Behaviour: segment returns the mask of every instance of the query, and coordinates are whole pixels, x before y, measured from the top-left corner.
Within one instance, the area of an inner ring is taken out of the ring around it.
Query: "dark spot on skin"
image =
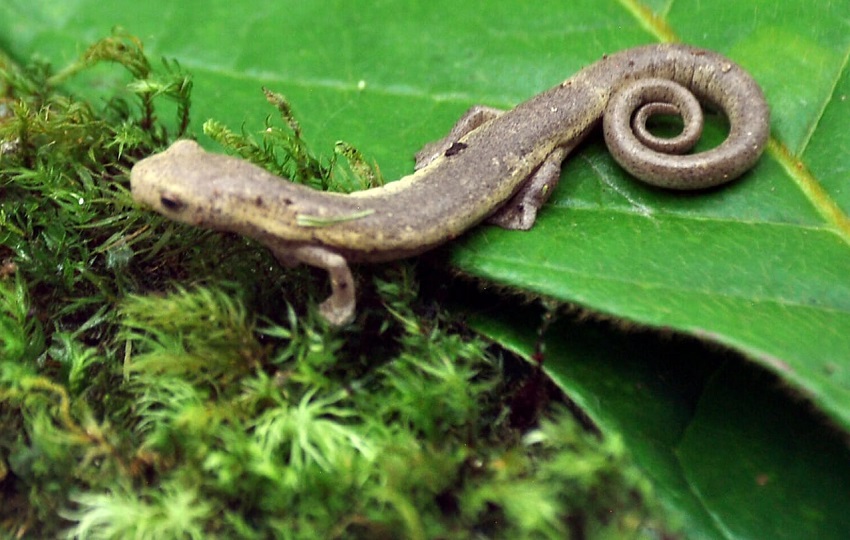
[[[468,147],[468,145],[464,143],[459,142],[455,142],[446,150],[444,154],[447,158],[458,154]]]
[[[160,199],[160,203],[162,207],[170,211],[177,212],[185,208],[185,204],[176,196],[166,194],[162,194]]]
[[[255,200],[255,205],[259,207],[262,206],[263,206],[264,202],[261,196],[258,196]]]
[[[293,203],[292,199],[286,198],[282,200],[285,205],[292,205]]]

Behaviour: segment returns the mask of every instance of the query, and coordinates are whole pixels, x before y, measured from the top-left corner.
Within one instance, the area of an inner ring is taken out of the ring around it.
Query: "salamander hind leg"
[[[319,305],[321,315],[333,326],[341,326],[347,324],[354,319],[356,305],[355,284],[347,262],[341,255],[320,246],[304,246],[295,248],[272,248],[272,251],[278,260],[284,264],[291,263],[293,259],[305,264],[326,270],[331,282],[331,295]]]
[[[504,113],[503,110],[481,105],[475,105],[463,114],[445,137],[428,143],[415,155],[415,170],[421,169],[443,154],[463,137],[483,124]]]
[[[538,210],[548,199],[559,181],[561,172],[561,165],[570,148],[559,147],[549,154],[533,174],[529,177],[516,194],[487,219],[487,223],[511,230],[529,230],[534,224]]]

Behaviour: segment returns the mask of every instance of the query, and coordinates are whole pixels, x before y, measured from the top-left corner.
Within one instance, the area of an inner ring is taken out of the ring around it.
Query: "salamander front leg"
[[[332,293],[319,307],[321,315],[333,326],[341,326],[353,321],[356,305],[355,284],[347,262],[341,255],[322,247],[314,246],[304,246],[295,248],[272,248],[272,252],[281,263],[291,267],[295,261],[326,270],[330,278]]]

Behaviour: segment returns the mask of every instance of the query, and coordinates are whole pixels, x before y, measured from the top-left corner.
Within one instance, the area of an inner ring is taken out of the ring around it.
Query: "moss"
[[[120,32],[93,45],[78,62],[56,73],[40,62],[21,67],[1,57],[0,160],[0,306],[0,530],[17,537],[134,538],[593,538],[663,535],[665,530],[646,480],[633,468],[620,442],[586,430],[557,404],[544,409],[542,418],[512,422],[509,396],[524,384],[506,376],[503,364],[517,362],[508,353],[476,337],[419,294],[415,262],[400,262],[362,271],[363,295],[358,323],[342,331],[330,329],[316,316],[317,282],[306,269],[283,270],[253,242],[169,223],[135,206],[128,193],[127,174],[133,162],[184,134],[188,121],[191,80],[174,62],[154,71],[137,40]],[[269,125],[258,144],[250,134],[235,135],[219,124],[207,123],[207,130],[237,153],[326,190],[380,183],[378,170],[349,145],[339,144],[329,160],[311,154],[283,97],[267,91],[267,97],[280,113],[284,127]],[[103,61],[120,63],[130,75],[128,87],[98,107],[61,93],[60,83]],[[176,101],[173,136],[156,114],[162,99]]]

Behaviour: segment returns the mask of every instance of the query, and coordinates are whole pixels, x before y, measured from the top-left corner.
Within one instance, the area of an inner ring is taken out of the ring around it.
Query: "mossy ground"
[[[173,63],[154,70],[136,39],[119,33],[94,44],[77,63],[57,72],[41,62],[20,65],[0,55],[0,418],[0,531],[12,537],[131,538],[588,538],[663,537],[668,534],[647,481],[631,463],[620,441],[585,428],[562,406],[539,372],[465,330],[459,320],[420,289],[415,261],[360,269],[361,297],[357,322],[342,331],[330,329],[317,317],[316,304],[326,294],[323,275],[304,268],[282,270],[262,248],[247,240],[173,224],[135,205],[128,192],[128,171],[134,162],[186,133],[192,80]],[[266,92],[282,119],[282,128],[270,124],[259,142],[208,121],[206,131],[233,151],[295,180],[340,191],[381,182],[365,158],[343,142],[327,160],[315,157],[306,146],[285,99]],[[93,105],[62,93],[62,83],[101,62],[117,62],[129,72],[129,86]],[[162,101],[177,103],[170,133],[156,114]]]

